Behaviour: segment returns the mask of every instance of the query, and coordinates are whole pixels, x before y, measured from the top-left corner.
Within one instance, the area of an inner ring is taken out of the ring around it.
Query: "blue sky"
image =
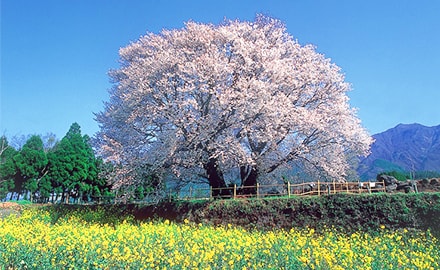
[[[432,0],[409,1],[405,0],[373,1],[261,1],[257,0],[245,1],[159,1],[79,0],[75,1],[49,0],[1,0],[1,35],[0,134],[5,134],[9,137],[32,134],[55,133],[60,140],[74,121],[81,125],[83,133],[92,136],[98,129],[93,113],[103,110],[103,101],[108,99],[108,90],[111,86],[107,72],[118,67],[118,50],[148,32],[159,33],[162,29],[181,28],[187,20],[217,24],[226,19],[253,20],[256,13],[262,13],[280,19],[285,23],[290,34],[302,44],[314,44],[320,52],[341,67],[354,90],[349,93],[351,106],[359,108],[358,114],[365,128],[372,134],[384,131],[400,123],[419,123],[429,126],[440,124],[440,7],[440,1]]]

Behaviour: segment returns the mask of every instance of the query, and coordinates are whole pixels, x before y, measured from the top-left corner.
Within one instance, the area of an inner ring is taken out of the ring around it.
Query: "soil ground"
[[[0,204],[0,218],[4,218],[12,214],[14,214],[19,215],[22,209],[22,208],[18,203],[14,202],[3,202],[1,203]]]

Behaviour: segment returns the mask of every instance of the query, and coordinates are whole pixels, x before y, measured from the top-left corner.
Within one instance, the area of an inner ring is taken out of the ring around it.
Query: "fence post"
[[[318,178],[318,196],[320,196],[320,181]]]
[[[236,184],[234,184],[233,195],[233,199],[235,199],[237,194],[236,193]]]
[[[302,188],[302,192],[301,194],[302,196],[305,192],[305,187],[304,189],[305,184],[305,180],[303,178],[303,182],[301,188]]]
[[[212,199],[212,186],[210,186],[210,199]]]
[[[257,198],[259,198],[259,183],[256,184],[257,194]]]
[[[291,192],[290,180],[289,182],[288,180],[287,185],[288,198],[290,198]]]
[[[371,187],[370,182],[369,180],[367,187],[369,193],[371,193]]]
[[[333,182],[333,194],[336,194],[336,184],[334,179]]]
[[[412,180],[413,190],[414,188],[415,193],[418,193],[417,182],[414,180]]]

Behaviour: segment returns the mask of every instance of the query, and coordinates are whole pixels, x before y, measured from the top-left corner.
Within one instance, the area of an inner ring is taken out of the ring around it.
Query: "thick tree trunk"
[[[210,158],[208,162],[204,165],[204,167],[207,173],[209,183],[213,190],[212,191],[212,196],[216,197],[221,196],[231,195],[231,191],[224,189],[219,189],[222,188],[226,188],[226,185],[223,174],[219,167],[217,158]]]
[[[241,166],[240,169],[240,175],[242,184],[241,193],[246,195],[255,194],[257,193],[257,187],[258,170],[256,166],[247,165],[245,166]]]

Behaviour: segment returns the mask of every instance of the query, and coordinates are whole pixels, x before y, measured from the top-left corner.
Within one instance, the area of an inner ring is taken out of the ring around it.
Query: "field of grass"
[[[4,219],[0,219],[0,269],[440,269],[440,245],[437,239],[428,232],[405,230],[391,231],[382,226],[374,233],[357,232],[348,234],[340,233],[330,228],[320,232],[310,229],[295,230],[251,231],[230,225],[214,227],[191,223],[186,219],[181,225],[167,220],[151,222],[137,222],[130,218],[103,223],[99,211],[93,213],[78,210],[55,220],[49,211],[43,208],[31,208],[23,211],[20,216],[12,215]]]

